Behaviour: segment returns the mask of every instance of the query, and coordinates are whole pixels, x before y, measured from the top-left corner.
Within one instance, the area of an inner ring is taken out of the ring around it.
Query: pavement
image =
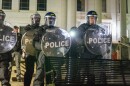
[[[14,63],[13,61],[13,63],[11,75],[11,79],[10,80],[11,86],[24,86],[23,83],[23,79],[25,71],[25,66],[24,59],[21,59],[21,64],[20,65],[21,69],[21,73],[22,81],[18,82],[16,78],[17,70],[16,72],[16,67]],[[36,69],[34,70],[34,74],[33,78],[34,79]],[[33,86],[32,83],[33,85],[33,79],[32,81],[31,86]],[[1,82],[0,81],[0,86],[1,86]]]
[[[21,58],[21,65],[20,63],[21,73],[22,81],[18,82],[20,81],[17,81],[16,74],[17,74],[16,67],[14,61],[13,64],[12,69],[11,76],[10,80],[11,86],[24,86],[23,79],[25,71],[25,62],[23,58]],[[36,72],[36,65],[35,63],[35,67],[33,76],[32,81],[30,86],[33,86],[34,77]],[[51,84],[48,84],[50,85],[46,85],[49,86],[55,86]],[[0,86],[1,86],[1,82],[0,81]],[[46,86],[45,84],[44,86]]]

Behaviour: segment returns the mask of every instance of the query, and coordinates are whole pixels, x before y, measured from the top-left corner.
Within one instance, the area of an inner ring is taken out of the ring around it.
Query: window
[[[85,0],[77,0],[77,11],[85,11]]]
[[[117,8],[117,13],[120,13],[120,0],[117,0],[117,7],[116,10]]]
[[[128,13],[128,0],[126,0],[126,13]]]
[[[37,0],[37,10],[40,11],[46,11],[46,8],[47,0]]]
[[[106,0],[102,0],[102,12],[105,13],[107,12],[106,7],[107,7],[106,4]]]
[[[2,0],[2,9],[11,9],[12,5],[12,0]]]
[[[20,10],[29,10],[29,0],[20,0]]]
[[[120,5],[121,7],[120,1],[117,1],[117,10],[118,8],[117,13],[120,13]],[[126,0],[126,13],[128,13],[128,0]]]

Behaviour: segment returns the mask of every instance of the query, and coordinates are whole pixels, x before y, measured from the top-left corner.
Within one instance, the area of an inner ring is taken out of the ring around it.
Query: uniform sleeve
[[[25,26],[24,30],[27,31],[31,30],[31,25],[29,24]]]
[[[21,39],[21,48],[22,52],[25,52],[26,48],[25,43],[24,45],[22,40],[25,40],[25,37],[22,36]]]

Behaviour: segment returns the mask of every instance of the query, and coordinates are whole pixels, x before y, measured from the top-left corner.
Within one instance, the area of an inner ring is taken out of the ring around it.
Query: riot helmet
[[[96,11],[89,11],[87,14],[87,18],[86,18],[88,23],[91,25],[92,24],[96,24],[97,19],[97,15]]]
[[[0,26],[2,26],[6,15],[3,10],[0,10]]]
[[[31,16],[32,25],[39,26],[41,18],[40,14],[38,13],[36,13],[32,15]]]
[[[54,26],[56,21],[55,22],[56,18],[56,15],[52,12],[48,12],[45,16],[45,24],[50,27],[53,27]]]

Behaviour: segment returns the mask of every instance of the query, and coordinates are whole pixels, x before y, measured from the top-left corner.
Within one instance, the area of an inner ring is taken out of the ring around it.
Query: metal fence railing
[[[111,86],[130,86],[130,60],[120,60],[96,59],[77,58],[71,59],[66,58],[62,58],[52,57],[54,58],[48,57],[47,59],[49,63],[46,64],[46,68],[50,68],[51,70],[53,72],[49,72],[50,70],[47,70],[46,73],[46,77],[50,74],[51,79],[52,83],[55,83],[55,86],[99,86],[106,86],[104,85]],[[45,80],[49,80],[49,77],[48,79]]]

